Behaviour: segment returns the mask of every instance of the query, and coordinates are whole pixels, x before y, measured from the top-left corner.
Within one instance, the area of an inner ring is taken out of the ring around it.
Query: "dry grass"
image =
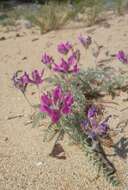
[[[60,29],[63,25],[67,23],[70,18],[73,17],[74,13],[74,11],[65,4],[62,4],[60,5],[56,3],[50,3],[50,4],[42,6],[38,14],[33,15],[33,14],[27,16],[26,18],[36,25],[38,25],[40,28],[41,33],[44,33],[53,30]]]

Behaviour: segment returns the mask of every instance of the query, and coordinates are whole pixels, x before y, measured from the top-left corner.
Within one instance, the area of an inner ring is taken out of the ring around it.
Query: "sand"
[[[106,59],[105,51],[109,51],[109,55],[114,54],[121,49],[128,51],[128,15],[119,17],[111,16],[107,21],[109,24],[102,23],[91,27],[59,30],[50,32],[41,36],[37,29],[31,29],[27,30],[23,28],[16,28],[16,30],[8,32],[1,28],[0,33],[0,38],[4,36],[5,40],[0,40],[0,106],[1,110],[0,119],[0,190],[89,190],[110,190],[114,189],[102,175],[96,180],[97,172],[98,172],[92,165],[85,156],[81,149],[76,145],[71,145],[67,137],[62,143],[66,153],[66,160],[59,160],[49,156],[53,143],[43,142],[43,137],[46,126],[42,126],[37,128],[32,128],[31,125],[25,125],[26,122],[30,120],[31,110],[20,92],[13,87],[11,79],[14,72],[18,70],[25,70],[29,72],[35,68],[40,69],[42,68],[41,59],[41,53],[47,51],[57,59],[58,57],[56,47],[59,42],[68,40],[75,44],[76,47],[79,47],[82,53],[82,59],[81,61],[82,67],[95,67],[93,61],[90,57],[90,51],[88,58],[86,55],[82,46],[78,42],[77,38],[80,33],[84,35],[89,34],[100,44],[104,46],[104,47],[99,60]],[[111,159],[117,168],[117,172],[122,183],[121,186],[115,189],[126,190],[128,186],[128,140],[126,140],[126,146],[124,150],[126,151],[126,156],[123,160],[120,156],[111,157]],[[120,112],[121,109],[128,105],[128,102],[123,102],[122,99],[127,96],[123,93],[115,99],[119,104],[119,106],[115,106],[115,109],[109,109],[109,112],[113,115],[117,114],[119,117],[112,117],[111,126],[113,129],[119,121],[127,120],[128,114],[128,110]],[[117,60],[113,59],[111,61],[105,64],[113,66],[116,69],[128,70],[128,67],[120,63]],[[128,130],[127,125],[123,132],[118,134],[115,139],[115,143],[119,141],[122,137],[128,138]],[[29,91],[29,93],[31,100],[35,98],[37,102],[37,93],[33,97]],[[13,119],[9,119],[9,117],[20,115],[24,116]],[[20,33],[20,37],[16,35]]]

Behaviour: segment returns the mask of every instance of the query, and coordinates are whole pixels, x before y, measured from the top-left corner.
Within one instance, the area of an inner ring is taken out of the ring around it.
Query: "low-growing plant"
[[[109,94],[110,95],[116,94],[116,90],[122,89],[124,86],[128,86],[124,77],[120,76],[110,67],[106,67],[102,69],[96,65],[95,69],[82,70],[79,65],[81,55],[79,49],[75,49],[73,45],[69,42],[59,43],[57,47],[58,51],[62,56],[58,63],[49,54],[44,52],[41,60],[45,67],[52,73],[50,77],[45,78],[45,70],[39,71],[36,69],[31,73],[31,77],[26,71],[23,75],[19,76],[20,72],[15,73],[12,80],[15,87],[20,90],[29,104],[34,110],[33,125],[38,125],[40,121],[47,117],[49,118],[49,123],[44,137],[44,141],[48,141],[54,137],[56,138],[50,155],[62,159],[66,159],[65,155],[62,154],[64,151],[60,143],[63,138],[65,133],[75,142],[80,144],[83,150],[89,158],[95,164],[100,168],[101,168],[108,181],[112,183],[115,186],[119,185],[119,180],[117,176],[117,171],[114,165],[107,156],[104,146],[113,147],[113,140],[111,136],[111,128],[108,121],[112,118],[112,114],[105,115],[105,106],[102,98]],[[32,84],[36,86],[38,90],[47,84],[47,90],[43,90],[40,95],[39,105],[32,104],[28,98],[26,93],[29,84]],[[80,34],[79,39],[80,42],[87,52],[93,42],[90,36],[84,37]],[[126,60],[124,54],[123,55],[119,52],[116,57],[122,61]],[[97,64],[97,62],[93,63]]]

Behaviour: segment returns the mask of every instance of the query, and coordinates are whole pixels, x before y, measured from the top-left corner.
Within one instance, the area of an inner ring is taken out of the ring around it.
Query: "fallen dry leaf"
[[[58,144],[55,144],[53,148],[51,153],[49,155],[58,159],[66,159],[65,152],[61,144],[57,143]]]

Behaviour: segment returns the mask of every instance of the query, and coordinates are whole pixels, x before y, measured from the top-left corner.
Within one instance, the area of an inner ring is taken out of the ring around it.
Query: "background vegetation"
[[[127,10],[128,6],[128,0],[74,0],[1,0],[0,3],[0,23],[4,26],[11,25],[15,25],[16,21],[22,19],[27,20],[32,23],[30,24],[33,26],[37,25],[40,29],[41,33],[44,33],[53,30],[59,29],[61,28],[70,21],[76,21],[83,22],[83,25],[88,26],[94,25],[95,24],[101,20],[103,20],[103,14],[106,9],[113,9],[114,13],[121,15]]]

